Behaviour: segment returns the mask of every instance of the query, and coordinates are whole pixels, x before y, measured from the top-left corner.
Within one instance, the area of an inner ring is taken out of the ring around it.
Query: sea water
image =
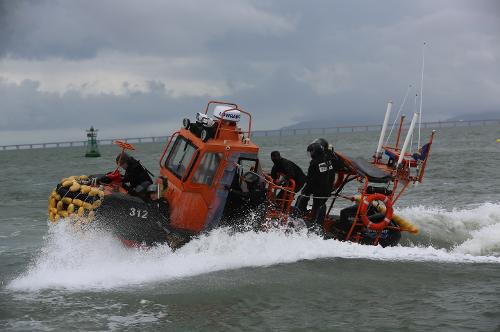
[[[496,140],[500,135],[499,126],[443,129],[437,132],[424,182],[411,188],[396,206],[396,212],[420,228],[419,235],[405,234],[398,247],[384,248],[327,240],[301,231],[286,234],[280,231],[234,233],[226,229],[219,229],[195,239],[174,253],[168,246],[159,246],[148,250],[125,248],[109,234],[96,232],[76,232],[64,222],[54,225],[47,223],[47,198],[55,184],[65,176],[109,171],[113,169],[117,147],[101,146],[102,158],[84,158],[84,148],[67,148],[0,152],[0,330],[16,331],[47,330],[157,330],[216,331],[225,330],[284,331],[295,330],[340,331],[414,330],[494,331],[500,329],[500,145]],[[275,149],[307,170],[306,147],[314,136],[257,137],[264,168],[271,168],[269,153]],[[371,132],[317,134],[327,138],[338,151],[350,156],[372,156],[377,140],[377,133]],[[154,173],[158,173],[158,161],[164,147],[160,144],[139,144],[134,154]],[[335,211],[350,204],[341,201]],[[427,138],[430,131],[424,130],[421,137]],[[355,194],[357,186],[346,189]]]

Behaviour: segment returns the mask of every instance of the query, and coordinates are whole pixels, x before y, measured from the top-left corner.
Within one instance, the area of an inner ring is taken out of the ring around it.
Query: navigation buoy
[[[87,142],[87,150],[85,156],[86,157],[101,157],[100,153],[98,149],[97,136],[97,132],[98,130],[93,128],[93,126],[91,126],[89,130],[86,130],[87,134],[88,141]]]

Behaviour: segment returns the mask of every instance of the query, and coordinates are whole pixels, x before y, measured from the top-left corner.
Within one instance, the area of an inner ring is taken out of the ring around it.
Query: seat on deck
[[[364,159],[360,158],[351,159],[351,163],[357,173],[363,176],[367,177],[369,182],[380,183],[386,183],[392,180],[392,175],[387,173],[380,169],[379,169]]]

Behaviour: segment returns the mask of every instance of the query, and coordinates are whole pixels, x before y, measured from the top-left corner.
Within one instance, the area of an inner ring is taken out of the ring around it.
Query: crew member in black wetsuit
[[[314,224],[322,225],[326,214],[326,207],[325,203],[330,195],[333,188],[333,167],[329,159],[327,159],[325,152],[321,144],[317,142],[312,142],[307,149],[311,157],[310,164],[308,170],[306,184],[297,202],[297,206],[300,211],[306,212],[308,203],[311,195],[313,195],[313,200],[312,213]]]
[[[330,145],[326,139],[322,138],[318,138],[312,141],[312,143],[318,143],[322,146],[324,151],[325,151],[325,158],[330,161],[332,168],[331,172],[332,171],[334,175],[333,174],[332,178],[333,183],[335,179],[335,173],[337,172],[345,169],[345,166],[343,162],[336,154],[332,145]]]
[[[145,195],[146,192],[149,185],[153,183],[153,181],[149,173],[141,163],[137,160],[131,156],[123,152],[116,157],[116,164],[125,170],[125,174],[122,180],[122,185],[124,189],[128,191],[129,194],[141,197]]]
[[[300,167],[293,162],[289,160],[282,157],[278,151],[273,151],[271,154],[271,159],[274,164],[271,171],[271,176],[273,180],[277,180],[279,176],[278,172],[279,173],[283,174],[283,178],[277,185],[286,185],[289,179],[293,179],[295,182],[295,191],[296,193],[301,190],[304,185],[306,180],[306,176]]]

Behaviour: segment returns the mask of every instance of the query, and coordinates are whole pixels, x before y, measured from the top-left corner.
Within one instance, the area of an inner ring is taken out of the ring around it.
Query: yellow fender
[[[73,199],[73,204],[80,207],[83,206],[83,201],[79,199],[75,199],[77,198]]]
[[[67,218],[68,216],[68,212],[63,210],[64,211],[60,211],[60,213],[63,218]]]
[[[65,204],[67,205],[71,204],[73,200],[72,199],[68,197],[63,197],[61,201]]]
[[[95,209],[101,206],[101,200],[96,200],[92,205],[93,208]]]
[[[419,229],[404,218],[398,215],[394,214],[393,215],[392,220],[394,220],[400,227],[409,232],[413,234],[417,234],[419,233]],[[385,213],[386,210],[384,206],[376,206],[377,210],[381,213]]]
[[[93,208],[92,204],[85,202],[84,201],[83,206],[84,208],[88,210],[92,210]]]
[[[73,182],[72,180],[67,180],[63,182],[62,185],[64,187],[68,187],[72,186]]]
[[[56,205],[57,209],[57,211],[61,211],[63,208],[63,203],[62,201],[58,201]]]
[[[55,208],[57,203],[55,198],[51,197],[49,201],[49,209]]]
[[[67,208],[67,210],[68,214],[72,214],[74,212],[75,208],[74,204],[69,204]]]
[[[77,214],[80,218],[81,217],[84,215],[85,209],[83,207],[79,207],[78,210]]]
[[[90,191],[92,187],[91,187],[87,185],[82,185],[80,188],[80,192],[83,194],[88,194]]]
[[[99,194],[99,189],[96,187],[92,187],[88,194],[90,196],[94,196]]]
[[[80,190],[80,185],[79,183],[75,181],[75,183],[74,181],[69,189],[70,191],[75,192]]]
[[[87,180],[88,178],[88,176],[86,175],[81,175],[77,178],[80,180]]]

